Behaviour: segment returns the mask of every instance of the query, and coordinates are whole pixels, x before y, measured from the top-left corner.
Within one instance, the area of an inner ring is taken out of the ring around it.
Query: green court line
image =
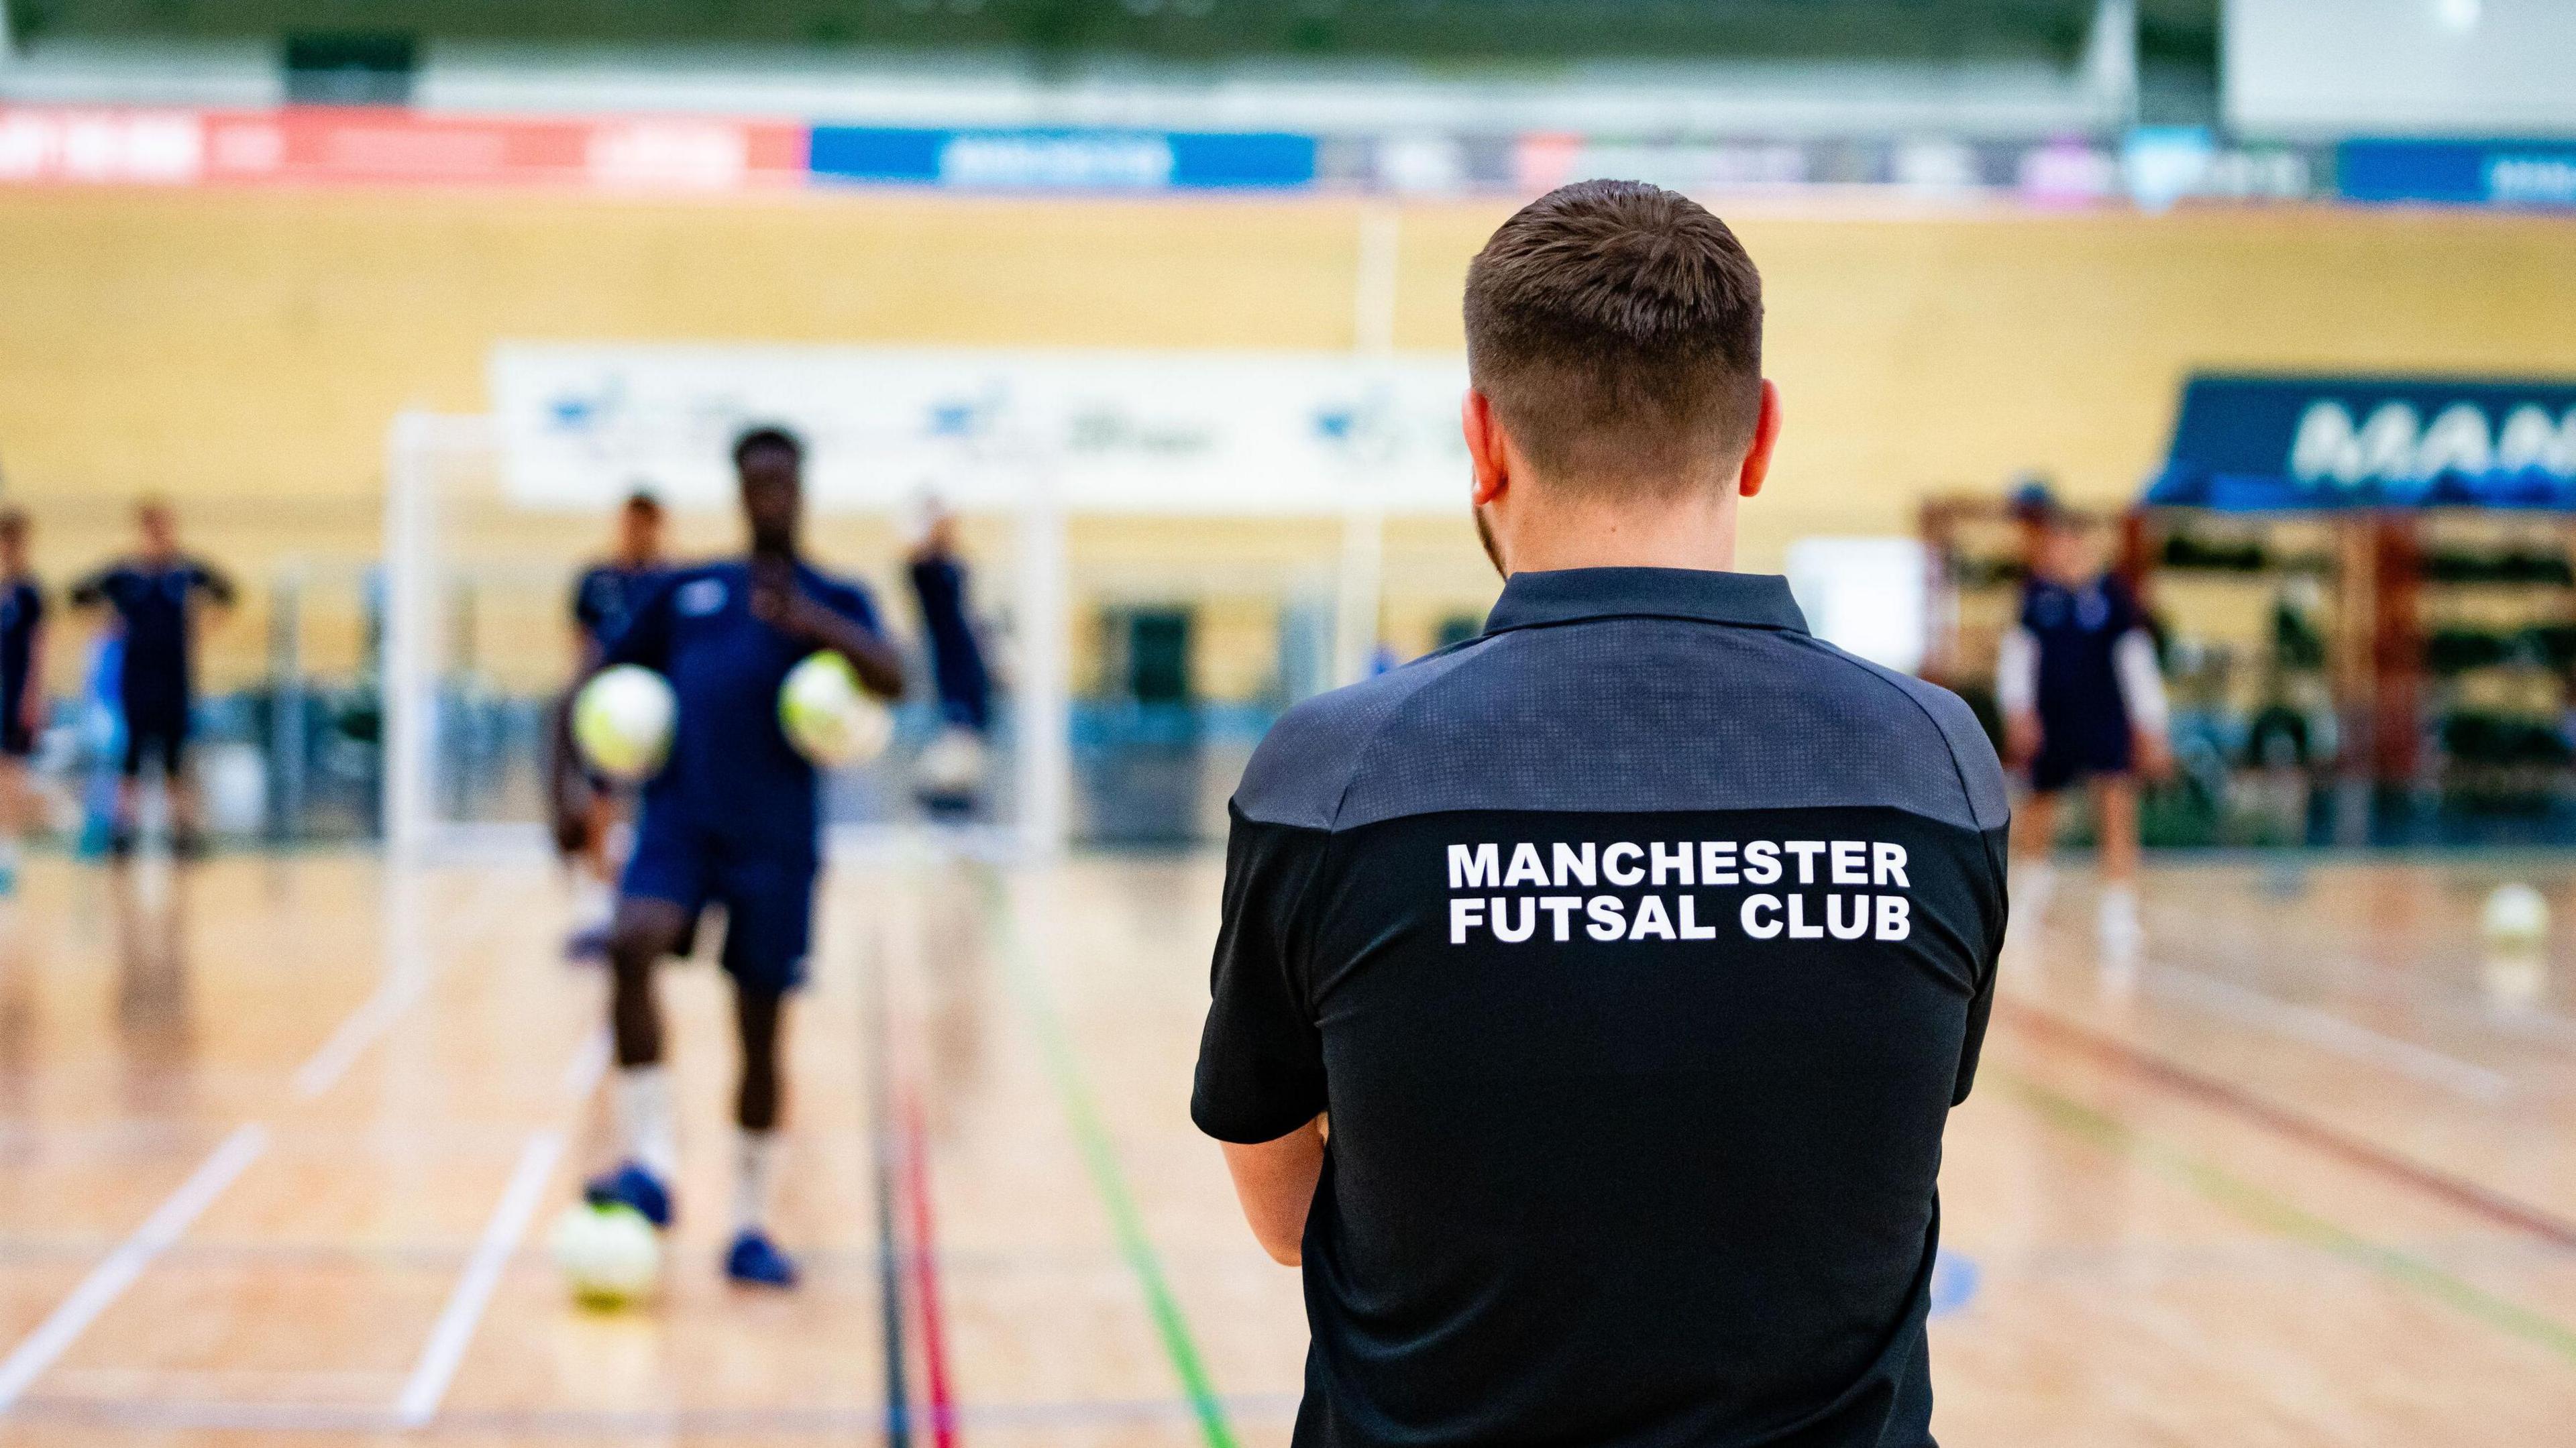
[[[1001,881],[989,870],[980,870],[985,919],[999,945],[1004,970],[1037,1037],[1080,1150],[1128,1264],[1137,1277],[1159,1335],[1209,1448],[1236,1448],[1236,1442],[1178,1302],[1172,1291],[1129,1189],[1108,1132],[1097,1111],[1071,1041],[1045,987],[1032,970],[1017,929],[1016,917]]]
[[[2323,1251],[2576,1363],[2576,1329],[2489,1292],[2421,1258],[2371,1240],[2192,1155],[2143,1134],[2125,1122],[2019,1074],[1988,1070],[2051,1125],[2142,1165],[2257,1227]]]

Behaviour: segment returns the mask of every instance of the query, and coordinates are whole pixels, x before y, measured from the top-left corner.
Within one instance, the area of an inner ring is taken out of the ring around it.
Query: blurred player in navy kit
[[[637,606],[629,623],[602,651],[599,664],[642,664],[665,674],[678,700],[678,716],[667,764],[643,791],[642,817],[609,944],[622,1164],[589,1185],[591,1200],[627,1202],[658,1225],[669,1222],[678,1148],[653,974],[711,904],[726,912],[722,965],[732,979],[742,1059],[736,1109],[734,1232],[724,1266],[738,1283],[791,1286],[795,1268],[769,1237],[766,1221],[782,1102],[779,1054],[786,995],[804,981],[820,855],[818,774],[787,740],[779,719],[779,690],[791,668],[816,649],[844,654],[870,692],[892,699],[903,687],[901,661],[882,635],[867,590],[814,569],[800,554],[802,447],[792,435],[766,427],[744,434],[733,451],[751,544],[746,558],[675,569]]]
[[[110,852],[120,857],[133,852],[143,764],[152,760],[162,776],[169,799],[173,853],[188,859],[202,852],[196,792],[186,766],[195,691],[195,651],[202,601],[227,610],[236,597],[231,580],[208,563],[180,550],[171,508],[157,499],[144,501],[135,511],[140,545],[132,556],[106,566],[74,586],[69,599],[78,608],[111,607],[122,629],[123,659],[119,684],[126,737]]]
[[[2027,777],[2029,793],[2016,814],[2013,878],[2028,922],[2040,919],[2053,886],[2052,853],[2062,791],[2079,784],[2090,788],[2101,845],[2102,879],[2097,925],[2102,944],[2114,961],[2133,954],[2143,942],[2136,889],[2139,866],[2138,780],[2169,773],[2168,704],[2146,615],[2124,582],[2099,568],[2080,520],[2061,507],[2044,481],[2030,480],[2016,490],[2012,503],[2022,527],[2027,574],[2015,627],[2006,634],[1999,653],[1997,695],[2006,723],[2008,760]]]
[[[923,532],[908,561],[908,576],[923,623],[940,713],[941,732],[923,751],[919,765],[921,799],[936,814],[958,814],[972,809],[983,771],[983,744],[990,727],[990,678],[971,614],[968,570],[958,551],[955,516],[934,501],[929,505]]]
[[[612,838],[621,809],[617,789],[584,767],[570,741],[569,722],[572,691],[568,689],[556,712],[553,757],[555,834],[558,848],[576,870],[576,929],[566,953],[576,958],[604,957],[615,898],[616,862],[611,858]],[[596,669],[608,642],[624,632],[639,606],[668,572],[663,554],[664,510],[650,491],[636,490],[620,509],[615,545],[609,558],[586,569],[576,581],[571,600],[575,661],[572,678],[576,686]]]
[[[12,507],[0,511],[0,896],[14,891],[23,841],[36,825],[29,765],[42,733],[45,711],[42,681],[45,597],[29,561],[30,520],[22,510]]]
[[[1590,181],[1554,191],[1507,220],[1469,267],[1465,314],[1471,380],[1462,415],[1478,524],[1506,584],[1481,636],[1292,708],[1262,741],[1233,800],[1226,881],[1192,1115],[1224,1148],[1248,1222],[1278,1261],[1302,1264],[1311,1336],[1296,1448],[1774,1445],[1781,1448],[1924,1448],[1932,1442],[1926,1317],[1940,1224],[1936,1180],[1947,1113],[1973,1084],[2004,927],[2005,780],[1975,717],[1957,697],[1814,640],[1783,578],[1733,572],[1738,510],[1765,485],[1782,409],[1761,369],[1762,279],[1728,227],[1688,198],[1637,183]]]

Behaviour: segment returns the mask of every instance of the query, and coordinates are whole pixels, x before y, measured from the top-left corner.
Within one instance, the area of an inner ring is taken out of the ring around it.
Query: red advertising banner
[[[206,111],[144,108],[0,107],[0,184],[545,186],[606,191],[724,193],[804,184],[810,135],[804,124],[679,116],[579,118],[430,115],[394,109],[293,107],[270,111]]]

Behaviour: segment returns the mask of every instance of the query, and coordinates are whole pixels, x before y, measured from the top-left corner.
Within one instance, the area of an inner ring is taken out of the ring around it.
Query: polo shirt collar
[[[1603,567],[1512,574],[1487,621],[1485,633],[1590,619],[1616,617],[1665,617],[1808,633],[1807,624],[1783,576],[1651,567]]]

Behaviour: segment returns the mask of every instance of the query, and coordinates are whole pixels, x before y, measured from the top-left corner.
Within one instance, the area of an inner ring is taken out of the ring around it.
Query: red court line
[[[956,1415],[951,1396],[938,1275],[928,1165],[928,1142],[919,1096],[907,1086],[901,1101],[906,1194],[913,1249],[911,1258],[932,1435],[935,1448],[954,1448]]]
[[[2539,1237],[2559,1247],[2576,1248],[2576,1224],[2467,1180],[2417,1163],[2254,1095],[2230,1083],[2144,1051],[2114,1037],[2033,1006],[1998,999],[1995,1011],[2027,1034],[2126,1071],[2176,1094],[2229,1111],[2322,1153],[2404,1185],[2495,1223]]]

